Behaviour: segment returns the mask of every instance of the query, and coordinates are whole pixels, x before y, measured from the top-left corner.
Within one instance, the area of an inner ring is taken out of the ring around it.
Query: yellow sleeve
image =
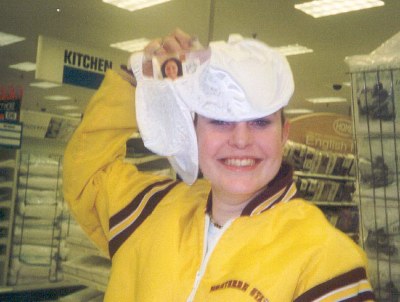
[[[109,173],[116,170],[116,166],[120,168],[127,168],[127,165],[122,165],[122,161],[125,157],[127,140],[137,128],[135,115],[134,98],[135,91],[134,87],[112,70],[108,70],[98,91],[94,94],[87,107],[82,121],[69,142],[65,151],[63,169],[63,183],[64,197],[73,215],[93,241],[104,251],[108,253],[108,237],[109,210],[106,181]],[[128,166],[132,171],[137,169],[133,166]]]
[[[367,260],[366,255],[358,245],[345,235],[328,225],[329,229],[334,230],[325,238],[321,238],[322,243],[320,249],[314,253],[305,267],[299,280],[298,291],[295,302],[318,301],[324,302],[335,301],[343,301],[347,298],[351,297],[356,301],[374,301],[374,296],[372,288],[367,275]],[[303,240],[312,240],[313,234],[307,234],[308,239]]]

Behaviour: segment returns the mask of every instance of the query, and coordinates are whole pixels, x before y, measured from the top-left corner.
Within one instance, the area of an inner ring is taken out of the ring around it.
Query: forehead
[[[173,60],[168,60],[166,63],[166,65],[176,65],[176,62]]]

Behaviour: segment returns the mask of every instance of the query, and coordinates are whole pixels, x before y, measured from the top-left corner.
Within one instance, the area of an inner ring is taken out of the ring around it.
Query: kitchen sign
[[[68,84],[93,89],[97,89],[100,85],[108,68],[112,69],[126,63],[128,56],[120,55],[115,51],[102,51],[85,47],[43,36],[39,36],[38,41],[36,64],[36,79],[53,82],[61,84]]]

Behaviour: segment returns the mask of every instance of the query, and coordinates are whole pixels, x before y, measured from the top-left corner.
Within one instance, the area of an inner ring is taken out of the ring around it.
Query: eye
[[[210,120],[210,123],[214,125],[221,126],[228,126],[232,124],[232,122],[230,122],[219,120]]]
[[[271,121],[268,119],[266,118],[263,118],[259,119],[253,120],[249,122],[250,124],[251,125],[258,128],[264,128],[271,124]]]

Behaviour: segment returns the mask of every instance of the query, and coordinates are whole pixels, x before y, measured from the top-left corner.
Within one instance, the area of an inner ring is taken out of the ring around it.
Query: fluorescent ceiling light
[[[71,97],[62,95],[51,95],[43,97],[47,100],[56,101],[62,101],[71,100]]]
[[[152,6],[167,2],[172,0],[103,0],[103,2],[110,4],[129,11],[133,11],[138,10]]]
[[[316,18],[343,13],[365,9],[384,5],[384,2],[379,0],[314,0],[316,1],[307,2],[299,4],[295,4],[294,7],[312,16]]]
[[[62,110],[74,110],[79,109],[79,106],[75,105],[62,105],[55,107]]]
[[[20,63],[9,65],[9,68],[15,69],[28,72],[30,71],[34,71],[36,68],[36,64],[31,62],[22,62]]]
[[[347,100],[346,98],[334,97],[323,97],[321,98],[310,98],[306,99],[307,101],[315,104],[328,103],[334,103],[347,102]]]
[[[62,86],[59,84],[48,82],[36,82],[34,83],[30,83],[30,86],[40,88],[46,89],[51,88]]]
[[[276,50],[277,50],[285,56],[295,55],[309,53],[313,52],[313,50],[308,48],[307,47],[296,44],[292,45],[288,45],[288,46],[277,47]]]
[[[146,45],[151,41],[145,38],[140,38],[138,39],[121,42],[111,44],[110,46],[114,48],[120,49],[124,51],[131,52],[129,53],[143,50]]]
[[[17,36],[10,34],[2,32],[0,32],[0,46],[3,46],[19,42],[25,40],[25,38],[23,37]]]
[[[305,114],[312,113],[315,111],[308,109],[298,108],[300,109],[284,109],[284,114]]]

